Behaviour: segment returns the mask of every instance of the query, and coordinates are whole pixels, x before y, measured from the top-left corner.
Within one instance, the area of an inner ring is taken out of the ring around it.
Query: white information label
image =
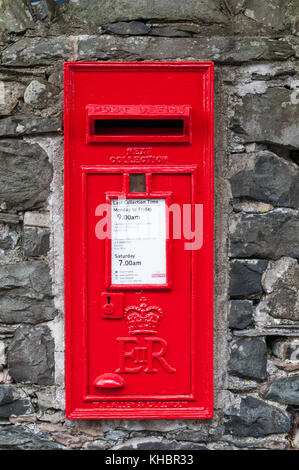
[[[111,261],[112,285],[123,284],[128,285],[135,284],[160,285],[166,283],[166,212],[165,199],[132,199],[111,199],[111,248],[112,252]]]

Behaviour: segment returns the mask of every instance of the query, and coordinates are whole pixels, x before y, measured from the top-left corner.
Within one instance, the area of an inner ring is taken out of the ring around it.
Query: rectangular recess
[[[119,119],[94,119],[94,134],[97,136],[122,136],[126,137],[139,135],[137,136],[170,136],[168,135],[180,136],[184,135],[184,119],[178,119],[135,119],[123,118]]]
[[[115,198],[110,201],[112,207],[111,214],[111,285],[124,285],[134,286],[148,284],[154,287],[165,284],[166,280],[166,208],[165,199],[161,198],[157,199],[153,198],[123,198],[125,199]]]
[[[87,124],[86,135],[87,143],[94,142],[191,142],[191,107],[187,105],[176,106],[156,105],[149,105],[145,106],[141,105],[87,105]]]
[[[88,385],[89,372],[87,370],[91,361],[90,356],[85,358],[86,372],[86,383],[85,387],[86,393],[83,399],[85,404],[97,404],[104,416],[116,399],[121,404],[125,403],[129,407],[138,406],[137,417],[142,410],[150,402],[154,408],[159,408],[162,399],[165,408],[172,408],[173,404],[178,407],[178,413],[181,406],[188,410],[189,407],[194,406],[196,382],[195,358],[192,352],[194,347],[194,332],[196,331],[195,298],[192,294],[187,296],[187,302],[190,302],[190,334],[189,338],[191,347],[186,349],[190,355],[190,378],[188,390],[180,393],[153,393],[149,396],[147,387],[145,393],[122,394],[116,393],[99,395],[94,393],[92,383]],[[82,166],[82,205],[85,209],[82,214],[82,222],[87,219],[87,224],[81,223],[83,244],[85,248],[83,254],[85,264],[82,274],[84,279],[87,279],[86,272],[88,268],[88,232],[87,228],[93,225],[88,222],[86,211],[91,210],[91,214],[95,213],[87,204],[88,184],[88,178],[96,175],[101,176],[106,175],[108,179],[112,175],[126,175],[127,168],[122,166],[113,167],[97,166]],[[195,195],[194,190],[197,185],[197,165],[184,165],[160,168],[159,166],[141,167],[130,167],[133,174],[139,171],[141,175],[148,171],[152,175],[165,175],[165,184],[170,175],[174,177],[179,175],[190,176],[191,194],[191,203],[194,202]],[[149,295],[153,295],[153,292],[169,291],[172,284],[172,272],[169,253],[167,260],[168,286],[156,286],[150,285],[138,286],[138,290],[147,290]],[[154,191],[143,195],[138,193],[137,197],[164,198],[169,205],[172,201],[172,192]],[[136,289],[132,286],[124,285],[108,286],[106,293],[113,295],[115,291],[123,291],[126,297],[128,292]],[[111,250],[109,238],[105,249],[107,255],[106,260],[106,280],[110,283],[111,275],[109,268],[111,264],[109,257]],[[121,196],[134,199],[137,194],[119,193],[109,193],[103,188],[108,199]],[[195,272],[195,252],[190,252],[192,272]],[[86,296],[84,310],[87,316],[88,309]],[[107,337],[109,342],[112,336],[105,334],[101,342]],[[84,329],[84,336],[91,337],[89,333]],[[123,189],[129,189],[128,179]],[[127,380],[131,380],[134,375],[129,374]],[[182,313],[182,303],[177,311]],[[184,364],[184,377],[186,373],[186,364]],[[195,289],[192,281],[191,292]],[[111,359],[114,355],[108,354]],[[169,246],[168,251],[173,251]],[[97,330],[93,327],[92,332]],[[92,358],[96,357],[92,353]]]
[[[129,192],[132,193],[142,193],[146,191],[146,177],[145,173],[131,173],[129,176]]]
[[[122,284],[123,283],[117,283],[113,284],[112,279],[112,239],[106,239],[106,288],[109,290],[119,290],[124,291],[136,288],[146,290],[169,290],[172,286],[171,272],[170,265],[171,261],[170,257],[171,247],[171,239],[165,238],[164,242],[165,244],[165,266],[166,270],[165,275],[163,278],[163,283],[157,282],[159,281],[156,277],[155,281],[143,284],[135,282],[135,283],[130,282]],[[171,204],[172,196],[172,192],[160,192],[145,194],[137,193],[138,197],[136,199],[136,195],[129,194],[111,193],[107,192],[106,195],[106,200],[108,204],[111,204],[111,200],[122,198],[133,200],[139,199],[144,201],[152,199],[156,200],[160,199],[164,200],[166,205],[165,208]],[[165,213],[165,219],[166,217],[166,211]]]

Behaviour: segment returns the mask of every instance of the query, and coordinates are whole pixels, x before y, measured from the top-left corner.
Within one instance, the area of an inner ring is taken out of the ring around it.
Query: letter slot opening
[[[176,142],[191,142],[191,131],[190,106],[185,105],[179,106],[162,106],[154,105],[150,106],[134,105],[87,105],[87,142]]]
[[[120,136],[131,136],[140,135],[149,136],[162,135],[160,136],[177,135],[182,136],[184,133],[184,119],[97,119],[94,121],[95,125],[94,131],[95,135]]]

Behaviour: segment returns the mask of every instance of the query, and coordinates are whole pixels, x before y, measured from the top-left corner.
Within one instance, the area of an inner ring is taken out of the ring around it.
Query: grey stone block
[[[172,37],[192,37],[192,32],[196,33],[200,31],[200,26],[188,23],[184,23],[168,24],[167,25],[163,24],[156,24],[152,25],[150,30],[149,35],[153,36]]]
[[[234,118],[232,124],[232,128],[240,137],[243,142],[262,142],[282,145],[291,148],[299,148],[299,132],[298,105],[296,100],[292,99],[293,90],[289,90],[285,88],[273,87],[269,87],[265,93],[261,94],[252,94],[248,93],[242,97],[242,104],[236,106]]]
[[[0,142],[0,204],[5,203],[8,209],[23,210],[42,206],[49,194],[49,187],[52,177],[52,168],[44,151],[38,144],[31,144],[18,140],[7,139]]]
[[[65,449],[65,447],[55,442],[46,434],[40,433],[36,433],[28,429],[24,426],[6,426],[0,430],[0,449],[3,450],[56,450]]]
[[[92,36],[80,39],[78,46],[78,56],[79,60],[83,60],[98,59],[109,60],[117,59],[121,56],[123,60],[158,60],[177,59],[212,60],[218,63],[241,63],[256,60],[283,60],[294,55],[294,51],[288,43],[267,38],[237,37],[220,37],[216,36],[212,37],[182,38],[148,37],[136,37],[120,38],[116,36],[103,35],[99,36]],[[36,61],[39,62],[38,56]]]
[[[274,380],[268,387],[267,392],[263,394],[264,398],[284,404],[299,406],[299,375],[295,376],[287,377],[280,378],[282,379]]]
[[[270,261],[262,279],[262,283],[266,294],[257,307],[256,312],[259,317],[270,315],[275,318],[295,321],[299,321],[299,266],[297,260],[292,258],[284,257],[276,261]]]
[[[119,22],[110,24],[102,25],[102,28],[107,31],[115,34],[122,35],[144,35],[150,32],[151,27],[145,24],[145,23],[138,21],[132,21],[130,22]]]
[[[2,62],[4,65],[25,66],[43,64],[47,65],[61,59],[68,60],[72,58],[73,54],[73,40],[71,37],[63,36],[50,36],[46,37],[31,37],[23,38],[16,42],[6,47],[2,54]]]
[[[0,31],[6,31],[12,33],[19,33],[24,31],[29,28],[33,27],[34,23],[27,4],[26,0],[14,0],[13,2],[9,2],[3,1],[0,2]]]
[[[166,439],[152,438],[136,438],[127,441],[123,444],[115,446],[112,450],[179,450],[207,450],[206,446],[202,444],[198,444],[193,442],[189,442],[171,441]]]
[[[277,209],[264,214],[245,214],[243,213],[231,214],[230,219],[230,254],[232,257],[243,258],[251,257],[276,259],[282,256],[289,256],[295,258],[299,258],[299,246],[298,242],[299,224],[299,212],[291,209]]]
[[[260,338],[241,338],[243,339],[238,339],[232,342],[229,363],[229,369],[232,374],[245,378],[253,379],[261,382],[267,378],[267,349],[265,341]]]
[[[9,213],[0,212],[0,223],[7,224],[16,225],[19,223],[20,219],[18,215]]]
[[[286,25],[286,18],[285,16],[287,4],[289,3],[289,0],[247,0],[244,11],[245,16],[258,23],[259,23],[276,31],[283,30]]]
[[[0,385],[0,418],[7,418],[13,415],[21,415],[29,413],[33,413],[34,410],[29,397],[21,396],[25,394],[20,394],[16,386],[10,385]]]
[[[80,0],[80,2],[75,1],[71,1],[68,9],[72,16],[86,23],[91,23],[100,25],[104,23],[110,23],[119,21],[142,20],[152,19],[173,21],[180,20],[185,20],[200,21],[206,23],[220,23],[228,21],[228,17],[224,14],[219,0],[186,0],[182,2],[179,0],[163,0],[155,1],[141,0],[130,2],[123,0],[113,1],[115,0]]]
[[[0,137],[18,137],[34,135],[38,135],[48,133],[57,133],[60,128],[60,124],[58,118],[54,117],[39,117],[31,115],[25,115],[16,115],[5,118],[0,120]]]
[[[51,287],[51,280],[49,272],[49,266],[44,261],[27,261],[5,266],[0,266],[0,321],[9,324],[24,322],[34,324],[53,319],[57,313],[54,305]]]
[[[54,342],[48,327],[44,326],[22,326],[17,329],[14,337],[8,348],[8,368],[10,376],[17,382],[28,382],[41,385],[52,385],[54,382]]]
[[[262,275],[267,266],[268,262],[267,260],[233,260],[231,262],[229,292],[232,297],[236,297],[254,295],[262,293],[262,286],[261,281]]]
[[[16,389],[14,386],[10,385],[3,385],[1,386],[0,387],[0,406],[10,403],[15,400],[18,396],[18,394],[16,394]]]
[[[52,84],[44,80],[32,80],[29,84],[25,90],[24,95],[24,102],[33,108],[38,109],[44,109],[50,106],[54,98],[57,93],[56,87]]]
[[[17,106],[19,98],[23,97],[24,89],[24,85],[20,83],[13,81],[15,82],[1,82],[1,95],[5,95],[0,97],[0,116],[9,115],[13,110]],[[0,20],[1,23],[1,17]],[[1,30],[1,25],[0,28]]]
[[[247,327],[252,324],[253,318],[253,306],[251,301],[247,300],[232,300],[230,303],[230,307],[228,316],[229,326],[230,328],[239,329],[243,329]]]
[[[78,44],[78,60],[107,59],[137,60],[188,59],[192,58],[196,60],[213,60],[220,63],[242,63],[254,60],[274,60],[280,61],[292,57],[295,53],[291,45],[286,42],[262,37],[256,38],[248,37],[222,36],[189,38],[141,37],[119,37],[109,34],[105,35],[80,37],[75,36],[71,37],[61,36],[42,38],[24,38],[4,49],[2,56],[2,64],[7,65],[21,66],[38,65],[47,65],[59,60],[70,60],[73,56],[74,44]]]
[[[10,250],[15,249],[19,241],[20,235],[20,231],[16,230],[16,227],[12,227],[8,225],[4,225],[0,223],[0,249],[3,250]]]
[[[294,163],[281,158],[269,151],[264,151],[254,154],[250,154],[245,157],[240,155],[240,167],[244,161],[244,168],[239,171],[231,177],[230,182],[233,197],[246,197],[252,199],[269,203],[276,206],[282,206],[294,208],[299,208],[299,167]]]
[[[233,407],[226,417],[225,428],[225,432],[229,434],[241,437],[245,437],[249,436],[256,437],[263,437],[270,434],[281,433],[288,433],[291,427],[291,421],[288,415],[275,407],[253,397],[249,396],[241,400],[240,409],[234,408]]]
[[[25,256],[33,257],[46,255],[49,249],[49,243],[50,231],[47,229],[28,227],[24,229],[23,236],[23,247]]]

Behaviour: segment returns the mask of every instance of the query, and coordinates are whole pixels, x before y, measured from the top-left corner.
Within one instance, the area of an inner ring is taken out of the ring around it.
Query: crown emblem
[[[163,315],[163,312],[161,308],[157,306],[148,306],[146,297],[141,297],[139,306],[130,306],[125,309],[124,314],[128,325],[128,329],[130,334],[156,334],[157,332],[159,323]]]

